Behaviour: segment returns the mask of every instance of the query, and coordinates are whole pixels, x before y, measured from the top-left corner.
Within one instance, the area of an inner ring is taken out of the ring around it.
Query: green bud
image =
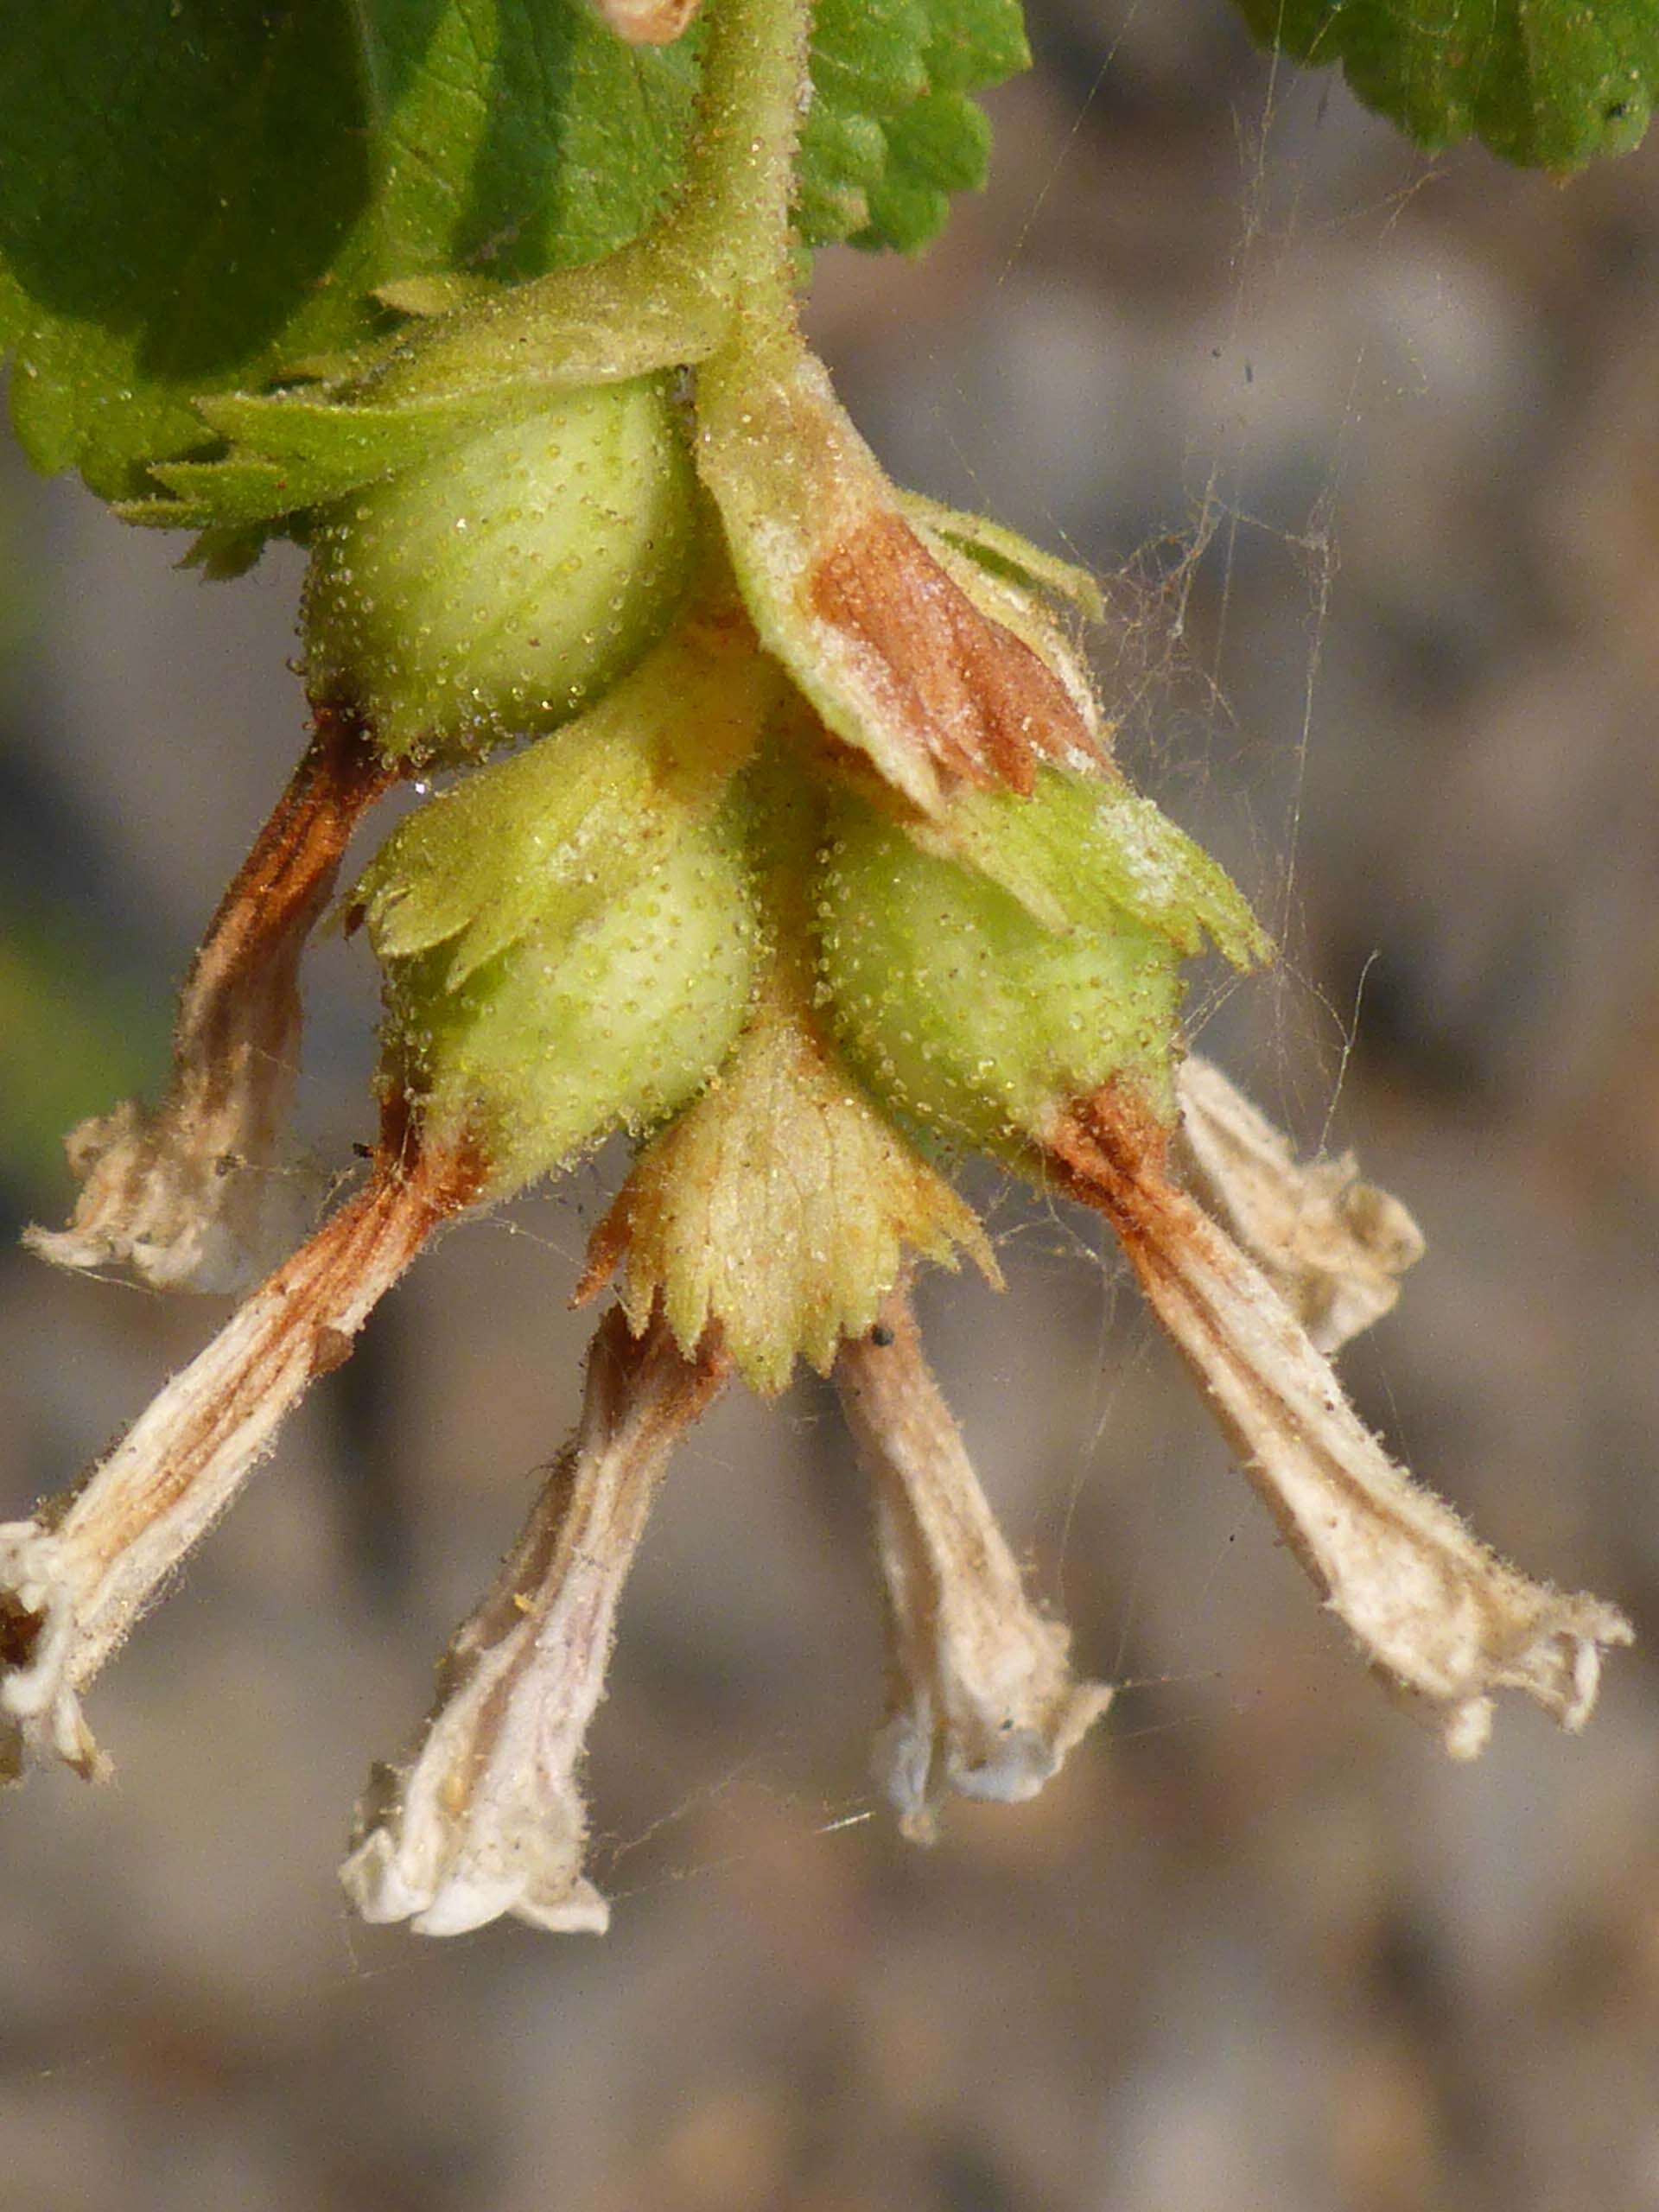
[[[1062,925],[1051,927],[1001,884],[929,851],[859,799],[840,802],[820,876],[823,982],[843,1050],[888,1106],[922,1128],[978,1148],[1007,1152],[1042,1134],[1063,1106],[1113,1080],[1131,1084],[1160,1120],[1173,1119],[1172,1078],[1182,992],[1179,963],[1209,929],[1234,957],[1248,957],[1262,941],[1242,933],[1243,903],[1222,874],[1159,816],[1166,858],[1179,854],[1193,874],[1184,899],[1178,873],[1148,873],[1147,805],[1118,785],[1047,772],[1030,799],[989,800],[1018,845],[1018,861]],[[1114,844],[1111,824],[1128,805],[1124,842]]]
[[[688,832],[652,869],[596,915],[572,929],[565,919],[530,930],[455,984],[447,946],[387,963],[388,1050],[395,1077],[416,1096],[424,1128],[437,1140],[474,1143],[486,1163],[488,1196],[497,1199],[564,1163],[620,1126],[639,1131],[677,1110],[710,1078],[737,1039],[751,1000],[756,932],[741,846],[725,820]]]
[[[317,522],[302,612],[307,673],[313,700],[362,713],[388,759],[454,760],[563,723],[633,665],[665,627],[686,586],[695,531],[693,478],[664,377],[564,393],[351,493]]]

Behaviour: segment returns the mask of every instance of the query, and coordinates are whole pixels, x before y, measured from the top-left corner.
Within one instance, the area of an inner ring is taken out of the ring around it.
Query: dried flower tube
[[[341,859],[359,818],[394,779],[353,718],[321,711],[311,744],[216,910],[183,987],[174,1033],[172,1084],[161,1108],[150,1111],[130,1100],[73,1129],[65,1148],[82,1186],[71,1224],[60,1232],[29,1228],[23,1240],[40,1255],[66,1268],[121,1268],[154,1288],[222,1292],[245,1288],[293,1247],[311,1224],[322,1184],[286,1142],[297,1072],[302,1016],[296,977],[306,944],[332,892]]]
[[[454,1637],[442,1666],[439,1699],[416,1754],[404,1770],[377,1769],[340,1879],[357,1910],[372,1923],[410,1919],[419,1934],[462,1934],[507,1913],[551,1932],[605,1932],[609,1907],[581,1871],[588,1821],[577,1778],[588,1725],[601,1698],[620,1593],[674,1443],[719,1390],[728,1363],[710,1341],[688,1360],[660,1316],[636,1339],[619,1308],[602,1320],[589,1351],[582,1421],[488,1595]]]
[[[282,1423],[315,1376],[341,1364],[359,1329],[442,1221],[469,1202],[478,1188],[478,1164],[465,1154],[420,1147],[408,1134],[384,1143],[370,1181],[244,1303],[219,1334],[171,1381],[79,1488],[43,1507],[32,1520],[0,1526],[0,1775],[19,1772],[26,1753],[58,1757],[91,1779],[108,1770],[80,1714],[80,1693],[273,1445]]]
[[[1360,1179],[1353,1154],[1298,1164],[1288,1141],[1213,1063],[1194,1056],[1182,1065],[1178,1077],[1183,1178],[1257,1263],[1300,1319],[1318,1350],[1332,1353],[1391,1310],[1400,1296],[1400,1277],[1423,1255],[1424,1238],[1407,1209],[1393,1195]]]
[[[843,1345],[835,1372],[842,1406],[874,1490],[878,1550],[889,1605],[894,1710],[876,1739],[876,1771],[908,1837],[927,1842],[935,1834],[938,1803],[944,1793],[1016,1802],[1036,1795],[1112,1700],[1109,1685],[1075,1680],[1067,1662],[1070,1631],[1033,1608],[925,1356],[907,1295],[892,1294],[875,1328]]]
[[[1048,1139],[1052,1157],[1071,1192],[1106,1215],[1124,1247],[1151,1306],[1199,1380],[1249,1479],[1300,1560],[1383,1679],[1433,1714],[1452,1757],[1476,1757],[1489,1738],[1494,1691],[1522,1690],[1570,1731],[1582,1727],[1595,1704],[1602,1647],[1630,1642],[1630,1625],[1615,1608],[1588,1595],[1567,1595],[1525,1580],[1478,1542],[1448,1507],[1394,1464],[1354,1414],[1324,1357],[1263,1273],[1163,1172],[1166,1135],[1129,1091],[1109,1086],[1058,1118]]]

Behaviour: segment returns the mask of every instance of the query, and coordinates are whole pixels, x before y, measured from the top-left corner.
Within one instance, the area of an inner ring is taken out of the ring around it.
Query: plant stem
[[[371,383],[378,403],[508,386],[561,388],[617,380],[702,360],[728,340],[740,309],[774,328],[787,313],[794,281],[791,213],[800,120],[808,92],[808,51],[813,0],[715,0],[704,58],[700,118],[680,199],[671,210],[639,239],[589,267],[556,270],[434,320],[410,334],[391,361],[376,370]]]
[[[808,55],[813,0],[717,0],[705,58],[701,119],[680,211],[666,228],[680,232],[677,245],[690,250],[709,283],[734,301],[754,285],[773,290],[789,277],[795,159],[808,87]]]

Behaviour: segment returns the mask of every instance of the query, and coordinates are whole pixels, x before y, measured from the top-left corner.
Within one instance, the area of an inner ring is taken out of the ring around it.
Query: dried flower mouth
[[[1213,1064],[1194,1056],[1183,1063],[1177,1081],[1181,1118],[1178,1141],[1185,1181],[1259,1265],[1305,1325],[1317,1350],[1332,1353],[1392,1310],[1400,1294],[1400,1277],[1421,1257],[1425,1243],[1414,1221],[1397,1198],[1360,1179],[1353,1155],[1298,1165],[1287,1141]]]
[[[1285,1540],[1377,1672],[1434,1719],[1452,1757],[1477,1756],[1490,1735],[1493,1692],[1508,1687],[1529,1695],[1570,1732],[1581,1728],[1593,1707],[1603,1647],[1629,1643],[1633,1630],[1617,1609],[1587,1595],[1568,1596],[1527,1580],[1478,1543],[1450,1509],[1390,1461],[1353,1412],[1325,1358],[1266,1276],[1164,1173],[1168,1134],[1131,1094],[1110,1086],[1055,1120],[1047,1143],[1062,1185],[1109,1217],[1158,1317],[1198,1379],[1212,1410]]]
[[[313,741],[213,914],[181,992],[174,1039],[172,1082],[163,1105],[152,1112],[130,1101],[78,1127],[66,1142],[70,1163],[83,1185],[70,1226],[60,1232],[29,1228],[23,1241],[41,1257],[67,1268],[123,1268],[151,1287],[219,1292],[242,1288],[291,1249],[314,1216],[323,1179],[289,1147],[287,1129],[298,1076],[302,1014],[297,977],[306,944],[332,893],[346,846],[362,815],[396,780],[353,716],[321,710]]]
[[[46,1618],[45,1612],[27,1607],[10,1593],[0,1593],[0,1669],[10,1671],[26,1668],[31,1663]]]
[[[939,1802],[947,1792],[1013,1803],[1037,1795],[1113,1699],[1109,1685],[1075,1680],[1067,1663],[1069,1630],[1035,1611],[1026,1595],[1018,1567],[980,1487],[960,1434],[927,1365],[908,1297],[901,1288],[887,1300],[875,1327],[843,1344],[835,1373],[844,1413],[874,1490],[878,1553],[888,1602],[893,1711],[876,1738],[874,1768],[906,1835],[917,1842],[934,1840]]]
[[[581,1872],[588,1821],[578,1779],[588,1726],[601,1698],[620,1593],[675,1441],[721,1389],[730,1364],[712,1337],[689,1359],[659,1319],[636,1338],[619,1309],[612,1309],[592,1341],[579,1433],[554,1470],[492,1590],[453,1639],[441,1666],[438,1700],[416,1751],[403,1769],[377,1768],[359,1810],[357,1833],[340,1878],[357,1910],[374,1923],[409,1919],[418,1934],[463,1933],[506,1912],[550,1931],[602,1933],[609,1921],[607,1902]]]
[[[481,1185],[482,1164],[464,1148],[445,1154],[423,1145],[397,1101],[368,1183],[245,1301],[219,1335],[169,1383],[74,1491],[45,1507],[32,1520],[0,1526],[0,1601],[16,1652],[0,1676],[0,1763],[16,1770],[26,1752],[55,1756],[90,1777],[104,1769],[79,1712],[79,1694],[270,1450],[285,1418],[315,1379],[340,1364],[365,1319],[442,1222],[473,1201]]]

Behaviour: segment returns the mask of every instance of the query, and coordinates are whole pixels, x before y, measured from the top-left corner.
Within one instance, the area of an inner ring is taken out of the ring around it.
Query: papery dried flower
[[[1067,1187],[1110,1219],[1152,1306],[1200,1381],[1208,1402],[1290,1547],[1379,1674],[1431,1713],[1452,1757],[1475,1757],[1489,1737],[1494,1691],[1514,1688],[1530,1696],[1569,1730],[1581,1728],[1595,1703],[1602,1646],[1630,1643],[1631,1626],[1614,1607],[1586,1595],[1568,1596],[1527,1580],[1478,1543],[1446,1505],[1394,1465],[1355,1415],[1326,1362],[1270,1282],[1163,1171],[1167,1135],[1132,1096],[1109,1089],[1057,1119],[1049,1142]]]
[[[1181,1116],[1178,1138],[1186,1181],[1256,1262],[1302,1323],[1317,1350],[1332,1353],[1391,1311],[1400,1295],[1400,1277],[1421,1256],[1425,1245],[1418,1227],[1399,1199],[1360,1179],[1352,1154],[1299,1166],[1287,1141],[1213,1063],[1194,1056],[1184,1062],[1177,1082]]]
[[[0,1773],[17,1773],[29,1754],[58,1758],[89,1777],[105,1770],[79,1710],[82,1691],[275,1443],[282,1422],[314,1379],[348,1357],[354,1334],[441,1222],[471,1201],[479,1190],[479,1162],[464,1149],[446,1153],[424,1146],[394,1114],[369,1183],[248,1299],[211,1344],[169,1383],[81,1484],[25,1522],[0,1526]]]
[[[84,1186],[67,1230],[26,1230],[24,1242],[40,1255],[65,1268],[122,1268],[154,1288],[219,1292],[243,1288],[292,1248],[313,1218],[324,1186],[321,1173],[290,1143],[288,1124],[299,1073],[302,1016],[297,971],[307,941],[331,893],[346,846],[361,815],[394,779],[353,718],[325,713],[292,780],[220,902],[182,989],[175,1031],[173,1080],[163,1104],[154,1112],[130,1101],[76,1128],[66,1141],[70,1164]]]
[[[713,1345],[688,1360],[659,1322],[636,1337],[614,1310],[601,1325],[590,1349],[581,1428],[550,1476],[494,1586],[451,1642],[441,1669],[438,1700],[418,1748],[406,1766],[377,1770],[341,1878],[357,1910],[370,1922],[410,1919],[419,1934],[463,1933],[506,1913],[550,1931],[603,1933],[609,1907],[582,1872],[588,1818],[577,1781],[588,1725],[601,1698],[620,1592],[674,1443],[719,1390],[728,1363]]]
[[[889,1605],[893,1710],[875,1744],[875,1771],[906,1835],[924,1842],[936,1835],[938,1802],[944,1792],[1011,1802],[1034,1796],[1112,1700],[1109,1685],[1075,1680],[1067,1662],[1070,1631],[1029,1605],[1017,1566],[984,1498],[957,1428],[927,1366],[909,1300],[900,1292],[888,1300],[874,1329],[843,1344],[835,1372],[842,1403],[874,1491],[878,1551]]]

